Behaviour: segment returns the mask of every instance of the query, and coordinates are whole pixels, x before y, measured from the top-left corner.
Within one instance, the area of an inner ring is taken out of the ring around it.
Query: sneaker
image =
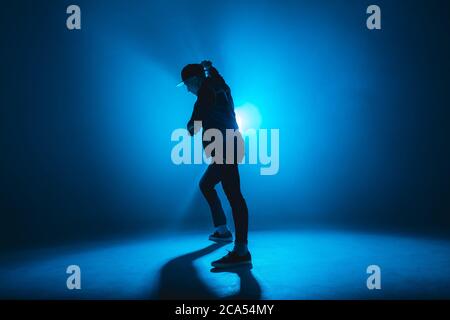
[[[209,240],[217,242],[231,242],[234,240],[230,231],[226,231],[226,232],[222,234],[216,231],[217,232],[215,232],[209,236]]]
[[[238,255],[235,251],[229,251],[229,253],[225,256],[218,260],[212,262],[211,265],[216,268],[229,268],[243,265],[247,265],[251,264],[251,256],[250,252],[247,252],[247,254],[243,256]]]

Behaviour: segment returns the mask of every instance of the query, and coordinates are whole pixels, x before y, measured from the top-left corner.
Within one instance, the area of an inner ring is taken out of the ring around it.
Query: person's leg
[[[240,183],[240,178],[237,164],[222,165],[223,172],[222,185],[225,193],[230,203],[232,211],[236,234],[235,249],[241,256],[247,253],[248,233],[248,210],[246,202],[241,192]]]
[[[244,198],[242,195],[240,188],[240,181],[237,163],[234,165],[222,165],[222,184],[226,195],[230,203],[232,209],[234,224],[235,222],[236,237],[234,249],[225,256],[211,263],[212,266],[216,268],[230,268],[239,266],[252,264],[252,257],[247,247],[248,221],[248,209]]]
[[[219,198],[215,189],[215,187],[221,180],[221,170],[215,163],[209,165],[207,169],[201,179],[199,185],[201,191],[207,201],[211,211],[214,225],[217,228],[222,226],[226,226],[226,217]]]

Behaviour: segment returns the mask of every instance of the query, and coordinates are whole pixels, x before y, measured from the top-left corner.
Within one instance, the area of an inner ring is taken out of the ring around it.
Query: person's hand
[[[189,133],[190,136],[193,136],[194,134],[194,127],[193,123],[189,122],[187,125],[187,129]]]
[[[204,60],[201,62],[201,66],[202,65],[204,69],[208,69],[212,67],[212,62],[208,60]]]

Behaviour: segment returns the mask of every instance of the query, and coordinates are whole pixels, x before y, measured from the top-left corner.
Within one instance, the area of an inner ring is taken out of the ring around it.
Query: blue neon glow
[[[212,228],[208,208],[198,189],[197,183],[205,169],[204,165],[174,166],[170,160],[172,130],[186,126],[195,98],[183,88],[174,88],[180,81],[180,71],[185,64],[211,59],[231,88],[241,127],[280,128],[280,170],[276,176],[260,177],[259,166],[241,166],[242,189],[249,206],[252,228],[314,224],[377,228],[422,229],[426,223],[430,229],[447,230],[449,225],[448,168],[448,126],[442,121],[448,117],[446,82],[441,70],[449,70],[448,48],[443,46],[448,18],[436,19],[432,13],[442,14],[439,6],[430,6],[428,14],[422,14],[426,2],[410,1],[408,14],[421,17],[424,23],[411,25],[400,4],[386,1],[383,5],[387,27],[379,32],[369,32],[365,25],[367,1],[301,0],[276,1],[214,0],[93,1],[78,0],[83,12],[81,31],[68,32],[64,26],[64,8],[46,0],[31,9],[29,2],[15,2],[10,12],[23,14],[27,23],[6,33],[8,42],[19,44],[4,49],[6,74],[13,74],[15,81],[6,81],[4,118],[2,187],[4,211],[11,213],[1,226],[1,245],[56,242],[126,232],[171,228],[175,226]],[[5,25],[17,26],[14,14],[6,16]],[[30,32],[38,23],[45,32]],[[54,18],[42,20],[42,14]]]
[[[261,115],[257,107],[250,103],[247,103],[242,106],[235,108],[236,119],[240,130],[244,132],[249,129],[259,129],[261,125],[262,119]]]

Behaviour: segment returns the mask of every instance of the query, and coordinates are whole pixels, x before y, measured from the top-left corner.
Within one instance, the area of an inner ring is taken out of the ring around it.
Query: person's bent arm
[[[195,127],[194,124],[195,121],[204,121],[205,116],[209,110],[214,106],[215,102],[215,92],[207,87],[203,87],[199,92],[197,101],[196,101],[192,115],[187,125],[187,128],[191,136],[192,136],[198,132],[201,126]]]
[[[190,119],[187,124],[187,129],[190,135],[192,136],[198,132],[200,128],[201,127],[195,127],[194,124],[195,121],[200,121],[202,120],[200,115],[199,108],[197,103],[195,103],[194,107],[193,112]]]

